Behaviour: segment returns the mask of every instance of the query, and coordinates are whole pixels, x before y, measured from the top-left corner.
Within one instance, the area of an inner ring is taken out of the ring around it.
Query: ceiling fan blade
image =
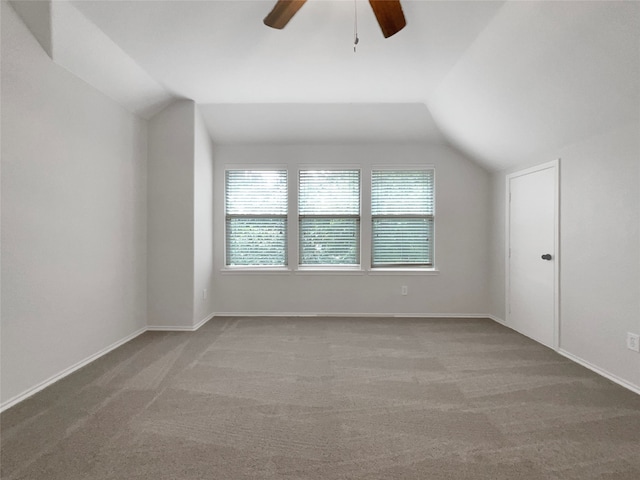
[[[272,11],[264,18],[264,24],[275,29],[283,29],[295,14],[304,4],[307,0],[278,0]]]
[[[385,38],[387,38],[398,32],[406,26],[406,22],[401,5],[399,0],[368,0],[373,10]]]

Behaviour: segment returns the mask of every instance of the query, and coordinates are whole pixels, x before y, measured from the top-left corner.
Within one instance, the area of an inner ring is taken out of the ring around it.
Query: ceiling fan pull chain
[[[354,0],[354,53],[356,53],[356,48],[359,42],[358,34],[357,17],[357,0]]]

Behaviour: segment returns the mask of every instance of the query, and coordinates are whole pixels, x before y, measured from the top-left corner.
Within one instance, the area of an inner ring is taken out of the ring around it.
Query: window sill
[[[364,270],[359,267],[301,267],[295,270],[287,268],[269,267],[260,268],[258,267],[236,267],[234,268],[223,268],[219,270],[224,275],[228,274],[265,275],[288,275],[292,274],[299,275],[368,275],[376,276],[395,275],[420,275],[424,276],[439,275],[440,271],[435,268],[377,268],[369,270]]]

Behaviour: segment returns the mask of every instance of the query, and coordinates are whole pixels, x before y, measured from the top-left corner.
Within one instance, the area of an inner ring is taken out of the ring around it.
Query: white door
[[[549,347],[558,349],[557,299],[558,250],[558,162],[551,162],[543,165],[512,174],[507,177],[507,325],[525,335]]]

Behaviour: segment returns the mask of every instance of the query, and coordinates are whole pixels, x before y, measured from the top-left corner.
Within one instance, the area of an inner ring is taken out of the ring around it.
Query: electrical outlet
[[[631,350],[636,352],[640,352],[640,335],[628,332],[627,335],[627,348]]]
[[[408,295],[408,287],[406,286],[402,286],[401,289],[401,294],[404,296]]]

